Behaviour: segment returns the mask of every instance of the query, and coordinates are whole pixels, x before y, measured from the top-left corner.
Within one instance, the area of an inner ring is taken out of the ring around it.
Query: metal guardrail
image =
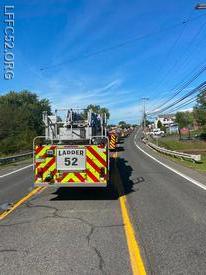
[[[162,147],[160,147],[150,142],[146,142],[147,146],[148,144],[149,146],[157,151],[162,152],[160,153],[165,153],[165,154],[174,156],[179,157],[185,159],[189,159],[195,162],[200,162],[201,160],[201,155],[197,155],[184,153],[170,150],[166,149]]]
[[[23,159],[28,156],[32,156],[33,154],[33,152],[29,152],[27,153],[26,153],[18,155],[11,156],[3,158],[0,158],[0,165],[8,163],[15,162],[15,161]]]

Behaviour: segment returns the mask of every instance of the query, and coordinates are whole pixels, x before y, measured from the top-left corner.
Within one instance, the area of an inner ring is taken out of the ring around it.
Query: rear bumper
[[[108,183],[101,183],[103,182],[95,183],[73,183],[75,182],[67,183],[53,183],[43,182],[41,183],[35,183],[34,186],[37,187],[41,186],[54,187],[107,187]]]

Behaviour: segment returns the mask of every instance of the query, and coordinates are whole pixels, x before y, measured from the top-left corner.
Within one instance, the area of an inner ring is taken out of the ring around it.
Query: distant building
[[[157,123],[158,125],[158,121],[160,121],[162,125],[163,126],[165,127],[167,132],[172,133],[174,133],[178,131],[178,126],[176,122],[175,121],[176,117],[175,114],[163,114],[165,115],[160,115],[155,119],[154,123],[154,127],[157,128],[158,128]]]
[[[178,124],[177,123],[173,123],[175,124],[171,124],[167,129],[167,132],[171,133],[169,134],[173,133],[177,133],[178,131]]]
[[[166,127],[167,128],[176,122],[175,121],[176,118],[174,114],[166,114],[164,115],[160,115],[156,118],[154,122],[155,128],[159,128],[157,126],[159,120],[162,124],[162,125]]]

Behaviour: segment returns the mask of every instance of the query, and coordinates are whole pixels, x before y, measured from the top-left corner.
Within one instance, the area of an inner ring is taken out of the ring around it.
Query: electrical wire
[[[173,109],[169,111],[172,112],[173,112],[182,108],[183,107],[184,107],[196,101],[197,103],[197,97],[200,96],[206,92],[206,87],[204,87],[200,90],[202,91],[198,93],[198,94],[184,102],[180,105],[177,106]]]
[[[172,26],[166,27],[163,29],[159,30],[140,36],[136,36],[127,40],[123,41],[120,43],[109,47],[103,48],[93,52],[80,56],[69,59],[66,61],[56,64],[48,66],[42,67],[40,69],[41,71],[46,70],[60,66],[68,63],[72,63],[78,60],[83,59],[84,59],[102,54],[116,49],[124,47],[129,44],[133,43],[137,41],[145,39],[157,34],[176,28],[184,24],[187,24],[194,21],[198,19],[204,15],[206,15],[205,13],[198,16],[182,21]]]
[[[192,95],[199,92],[199,91],[202,92],[206,87],[206,81],[204,82],[197,87],[198,88],[193,89],[187,93],[187,94],[182,97],[178,99],[174,102],[167,106],[161,109],[151,112],[148,113],[151,115],[159,114],[165,111],[170,109],[172,107],[176,105]],[[206,70],[206,66],[202,69]]]
[[[162,77],[161,79],[163,80],[161,84],[158,85],[155,89],[155,90],[160,87],[161,87],[163,83],[165,83],[166,80],[169,75],[170,75],[171,71],[174,71],[177,67],[177,65],[179,69],[181,65],[182,69],[187,66],[184,65],[188,64],[188,59],[190,59],[190,55],[188,55],[189,52],[193,43],[204,29],[206,22],[204,22],[193,36],[191,40],[190,41],[189,45],[186,49],[186,50],[182,56],[185,56],[185,52],[187,54],[186,57],[186,58],[181,64],[178,59],[175,62],[170,68],[167,72],[168,73],[164,76],[164,80]],[[161,101],[161,99],[163,99],[170,93],[180,85],[183,83],[181,81],[181,83],[176,85],[168,92],[164,93],[160,99],[161,105],[163,104]],[[182,32],[180,34],[175,41],[175,46],[179,40],[179,39],[182,35],[185,29],[185,27]],[[172,48],[170,51],[170,54],[173,49],[174,47],[174,44]],[[201,64],[203,64],[206,60],[205,61],[200,63]],[[189,17],[190,19],[191,15],[191,13]],[[167,57],[166,59],[168,59],[168,54]],[[186,25],[185,26],[186,28]]]
[[[170,113],[174,113],[173,112],[183,108],[183,107],[187,106],[192,103],[196,101],[197,99],[197,95],[193,97],[179,105],[174,108],[173,108],[170,110],[169,111]]]
[[[204,29],[205,25],[206,27],[206,22],[204,22],[200,27],[199,29],[192,38],[189,43],[189,46],[187,47],[185,53],[184,51],[184,56],[187,58],[181,63],[180,61],[179,66],[174,66],[173,69],[174,70],[177,68],[181,68],[181,66],[185,66],[183,68],[188,64],[188,61],[190,58],[191,57],[189,53],[192,46],[193,42],[197,40],[197,38]],[[175,64],[178,65],[178,62]]]
[[[182,37],[185,31],[187,25],[185,23],[180,33],[178,33],[178,35],[176,39],[174,41],[169,49],[168,53],[167,54],[164,58],[164,62],[166,59],[166,63],[169,60],[174,50],[178,44]],[[166,77],[167,78],[173,67],[172,65],[160,79],[158,82],[158,86],[157,84],[155,88],[153,86],[153,90],[156,90],[160,88],[165,81]],[[157,73],[161,75],[164,70],[165,65],[162,65],[160,71]],[[187,20],[190,20],[192,15],[193,10],[192,9],[189,15]],[[175,64],[177,61],[176,59]]]
[[[197,101],[197,97],[199,95],[196,95],[196,96],[191,98],[180,105],[176,106],[176,107],[169,110],[170,114],[171,113],[177,112],[176,111],[181,109],[186,106],[190,105],[192,103]],[[149,117],[154,117],[154,115],[152,115],[148,114]]]
[[[160,111],[158,110],[163,106],[170,102],[172,99],[178,95],[193,82],[206,70],[206,65],[203,66],[202,66],[198,72],[192,76],[193,77],[189,79],[189,80],[182,84],[180,88],[165,101],[157,107],[151,111],[151,113],[155,113]]]
[[[175,91],[180,89],[179,86],[182,87],[182,84],[183,86],[186,82],[187,84],[187,77],[191,75],[190,74],[194,75],[197,69],[201,68],[199,67],[201,66],[205,64],[206,64],[206,59],[195,67],[195,69],[192,69],[192,70],[188,75],[184,77],[184,79],[179,82],[172,88],[167,92],[162,95],[163,96],[159,98],[160,102],[159,104],[161,107],[164,102],[166,96],[171,94],[171,92]],[[155,109],[157,108],[159,107],[155,107]],[[162,102],[161,100],[162,98]],[[172,97],[173,99],[173,96]]]

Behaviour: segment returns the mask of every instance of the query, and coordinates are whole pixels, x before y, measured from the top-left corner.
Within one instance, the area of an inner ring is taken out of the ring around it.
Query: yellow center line
[[[25,202],[30,198],[36,194],[37,193],[44,190],[47,187],[38,187],[34,189],[24,197],[22,198],[17,202],[8,210],[4,211],[1,215],[0,213],[0,221],[2,220],[8,215],[12,212],[18,207]]]
[[[119,198],[121,209],[122,216],[127,243],[128,248],[129,252],[131,265],[133,273],[133,274],[138,275],[144,275],[146,274],[146,270],[141,256],[140,248],[136,239],[135,235],[135,231],[132,224],[127,206],[127,199],[125,195],[124,196],[123,184],[122,184],[120,176],[115,165],[115,166],[117,181],[118,186],[117,186],[119,194]],[[117,151],[114,157],[117,158]]]

